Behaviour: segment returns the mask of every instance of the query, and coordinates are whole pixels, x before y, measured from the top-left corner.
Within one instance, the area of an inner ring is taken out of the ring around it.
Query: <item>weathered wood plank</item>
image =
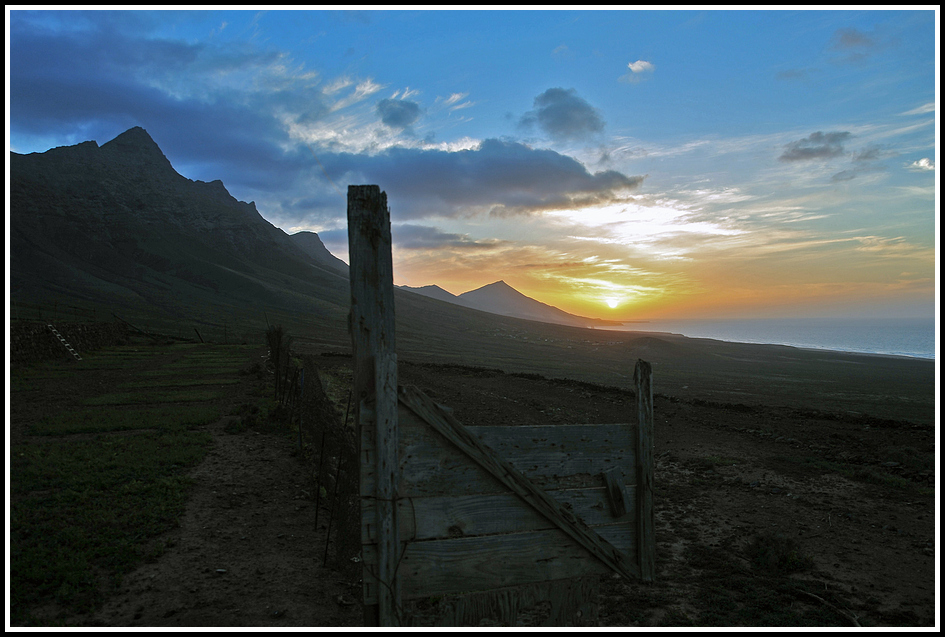
[[[350,262],[349,273],[351,296],[351,312],[349,316],[354,362],[354,402],[356,406],[373,394],[374,372],[373,358],[380,351],[395,352],[394,306],[390,224],[386,194],[375,185],[349,185],[347,207],[349,251]]]
[[[486,444],[539,487],[545,489],[592,487],[603,486],[599,473],[616,466],[620,468],[631,482],[635,476],[635,427],[624,424],[597,425],[497,426],[467,427]],[[506,492],[507,488],[451,445],[445,445],[432,428],[404,405],[399,413],[399,454],[402,471],[400,493],[402,497],[416,497]],[[372,488],[374,477],[369,473],[362,473],[362,489]]]
[[[634,372],[634,382],[636,391],[638,419],[636,456],[637,460],[636,496],[637,500],[637,521],[638,531],[637,536],[640,576],[645,581],[652,581],[655,574],[655,524],[653,503],[653,402],[651,364],[642,360],[637,360]]]
[[[373,575],[379,578],[376,596],[378,601],[377,609],[366,607],[364,617],[366,625],[397,626],[400,610],[399,590],[395,575],[395,568],[400,552],[396,517],[397,479],[399,473],[397,433],[397,373],[395,347],[395,325],[390,225],[386,196],[376,185],[360,186],[350,185],[347,209],[350,265],[349,272],[351,309],[349,319],[354,359],[354,374],[355,424],[361,426],[360,406],[366,401],[374,400],[375,438],[373,453],[376,465],[373,469],[375,506],[372,517],[376,520],[379,560]]]
[[[417,601],[409,601],[405,603],[410,626],[469,627],[479,627],[482,619],[486,618],[500,626],[555,626],[560,627],[597,626],[598,616],[599,576],[546,581],[509,588],[500,588],[462,595],[441,596],[432,609],[428,603],[421,602],[424,608],[419,611]],[[535,617],[535,607],[549,601],[547,609],[540,613],[541,617]]]
[[[615,467],[615,468],[605,471],[601,474],[604,481],[609,502],[612,513],[615,518],[621,518],[633,509],[631,496],[625,485],[625,479],[623,473],[620,469]]]
[[[556,528],[554,524],[511,493],[455,496],[437,496],[425,498],[408,498],[400,500],[397,513],[400,526],[400,538],[401,542],[503,533],[511,533]],[[636,530],[632,506],[626,515],[618,520],[612,515],[604,487],[596,488],[546,491],[546,493],[571,511],[592,528],[617,522],[623,523]],[[372,543],[377,534],[372,518],[362,517],[362,543]],[[626,488],[632,501],[635,487],[631,486]],[[626,553],[633,547],[615,546]]]
[[[375,359],[376,371],[374,417],[376,460],[375,494],[378,565],[377,569],[378,585],[379,615],[382,626],[399,626],[400,604],[400,579],[396,575],[397,564],[402,553],[397,516],[398,487],[400,470],[398,460],[398,435],[397,360],[396,355],[388,351],[379,351]]]
[[[611,569],[558,529],[533,532],[414,542],[408,542],[398,573],[401,578],[401,595],[403,600],[442,594],[476,591],[565,578],[607,574]],[[601,536],[606,542],[632,546],[634,531],[624,523],[597,528]],[[366,564],[376,563],[376,556],[371,555],[374,545],[366,545],[363,559]],[[636,560],[635,551],[630,551],[627,557],[631,562]],[[367,597],[364,603],[374,603],[373,599]]]
[[[425,420],[450,442],[458,447],[471,458],[543,515],[547,517],[569,536],[604,564],[629,579],[640,576],[638,564],[627,559],[626,555],[578,520],[572,513],[538,488],[509,463],[498,456],[450,415],[445,413],[428,397],[415,387],[404,387],[401,393],[402,399],[414,412]],[[559,577],[567,577],[573,574],[565,573]]]

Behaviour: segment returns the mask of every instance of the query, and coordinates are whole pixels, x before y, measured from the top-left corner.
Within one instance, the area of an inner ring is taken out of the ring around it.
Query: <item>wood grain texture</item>
[[[597,626],[598,614],[599,577],[584,577],[561,580],[552,580],[514,587],[500,588],[460,595],[448,595],[438,599],[433,610],[427,602],[421,614],[411,612],[419,605],[408,600],[405,604],[410,626],[479,627],[481,620],[486,617],[494,624],[511,627],[518,626],[520,620],[525,620],[527,626],[591,627]],[[541,607],[541,613],[534,612]]]
[[[639,567],[623,553],[578,519],[568,510],[534,485],[510,464],[497,455],[453,417],[443,412],[434,402],[415,387],[404,387],[401,392],[403,402],[428,423],[447,440],[458,447],[473,460],[485,469],[531,506],[554,523],[577,543],[610,568],[629,579],[639,577]]]
[[[401,542],[480,535],[521,532],[557,528],[547,518],[528,506],[517,496],[511,493],[403,498],[398,503],[399,534]],[[567,508],[591,528],[617,523],[624,524],[635,530],[633,511],[619,521],[612,516],[604,488],[580,489],[546,491],[550,496]],[[362,517],[362,543],[372,543],[376,537],[376,526],[370,517]],[[615,546],[625,552],[632,552],[636,546]],[[627,488],[632,503],[635,487],[631,486]]]
[[[350,185],[347,209],[350,265],[349,274],[351,307],[349,321],[354,359],[355,424],[362,428],[361,405],[369,401],[374,402],[373,425],[373,511],[361,511],[375,522],[377,540],[375,546],[380,555],[373,571],[365,571],[363,580],[376,579],[377,609],[366,607],[364,616],[366,625],[397,626],[400,614],[399,588],[395,575],[400,552],[396,506],[399,466],[397,454],[397,374],[390,224],[386,195],[375,185]]]
[[[629,477],[635,476],[635,425],[619,424],[599,425],[499,426],[472,426],[466,428],[542,489],[593,488],[604,486],[599,473],[617,466]],[[442,438],[424,421],[407,408],[403,406],[399,413],[399,453],[402,473],[400,487],[401,497],[418,497],[508,492],[507,488],[481,467],[471,461],[455,446],[443,444]],[[372,488],[374,476],[364,472],[362,488]]]
[[[565,578],[606,574],[612,570],[558,528],[525,533],[469,537],[408,543],[397,574],[402,578],[401,593],[403,600],[443,594],[477,591]],[[633,530],[626,525],[618,524],[599,528],[601,539],[610,544],[632,545]],[[375,563],[377,558],[372,545],[367,545],[362,557],[366,563]],[[627,560],[636,561],[635,551],[627,555]],[[364,603],[374,603],[368,596]]]

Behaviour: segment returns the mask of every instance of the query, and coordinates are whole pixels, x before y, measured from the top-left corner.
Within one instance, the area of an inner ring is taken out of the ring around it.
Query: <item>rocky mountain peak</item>
[[[137,126],[122,133],[110,141],[101,146],[100,150],[104,156],[127,167],[147,168],[153,170],[158,169],[163,172],[170,171],[176,173],[168,160],[161,150],[144,128]]]

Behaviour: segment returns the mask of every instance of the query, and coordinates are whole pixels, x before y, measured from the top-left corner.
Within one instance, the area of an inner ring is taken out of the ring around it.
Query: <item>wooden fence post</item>
[[[653,414],[652,371],[650,363],[638,359],[634,371],[634,378],[637,406],[638,428],[636,457],[637,461],[637,542],[641,579],[646,582],[652,582],[655,574],[655,527],[653,503]]]
[[[390,223],[386,194],[375,185],[348,185],[348,218],[351,300],[349,320],[354,360],[354,390],[355,420],[359,441],[362,423],[360,406],[362,401],[374,399],[376,438],[376,476],[375,505],[378,563],[376,577],[378,581],[378,606],[364,606],[365,625],[399,626],[400,591],[396,576],[397,564],[401,555],[396,514],[396,502],[398,494],[397,423],[397,373]]]

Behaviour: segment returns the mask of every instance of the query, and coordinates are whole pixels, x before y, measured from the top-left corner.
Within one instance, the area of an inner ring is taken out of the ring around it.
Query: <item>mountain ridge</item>
[[[515,318],[582,327],[611,326],[621,325],[623,322],[586,317],[575,315],[527,296],[508,284],[503,279],[457,295],[454,295],[435,285],[412,288],[408,286],[398,286],[405,290],[472,309]]]

